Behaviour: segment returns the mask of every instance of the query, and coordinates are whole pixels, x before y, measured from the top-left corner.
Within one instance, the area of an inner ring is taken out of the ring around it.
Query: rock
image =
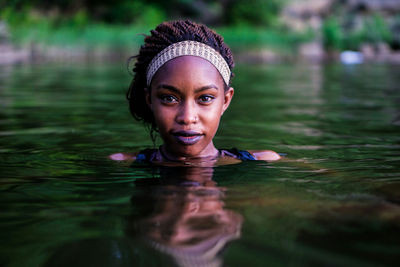
[[[340,61],[344,64],[360,64],[364,62],[364,58],[362,53],[355,51],[344,51],[340,53]]]
[[[334,3],[334,0],[290,0],[285,7],[282,12],[281,19],[288,27],[296,31],[302,32],[310,28],[317,30],[321,27],[323,20],[322,18],[327,15],[330,11],[332,3]]]
[[[9,40],[10,35],[9,32],[8,28],[5,22],[1,21],[0,22],[0,44],[3,43],[7,43]]]
[[[353,10],[383,11],[392,13],[399,12],[400,10],[400,1],[398,0],[347,0],[347,6]]]
[[[2,21],[0,21],[0,64],[7,64],[19,62],[24,61],[29,59],[30,55],[29,51],[25,49],[16,49],[10,42],[10,35],[6,23]]]
[[[391,50],[388,44],[386,43],[381,42],[376,45],[377,49],[377,52],[378,56],[383,57],[381,58],[386,58],[391,55]]]
[[[0,64],[7,64],[25,61],[29,59],[30,55],[29,51],[23,50],[17,50],[10,46],[10,45],[5,44],[0,44]]]
[[[370,44],[362,44],[360,49],[362,54],[363,54],[365,60],[373,60],[375,56],[375,52],[373,46]]]
[[[299,50],[299,55],[301,59],[304,59],[308,61],[315,62],[320,62],[324,59],[325,53],[321,43],[317,41],[307,43],[300,45]]]

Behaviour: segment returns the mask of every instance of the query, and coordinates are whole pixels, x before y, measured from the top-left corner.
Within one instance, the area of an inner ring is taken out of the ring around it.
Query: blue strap
[[[243,161],[252,161],[256,160],[252,154],[247,151],[243,150],[238,150],[239,157],[238,158]]]
[[[153,154],[158,150],[156,149],[146,149],[141,151],[136,155],[136,159],[135,162],[142,163],[151,163],[152,157],[153,159]]]
[[[145,162],[146,160],[146,155],[142,153],[138,154],[136,157],[136,161],[139,162]]]
[[[252,161],[256,160],[252,154],[247,151],[244,150],[240,150],[238,151],[240,156],[239,157],[240,160],[245,161]]]
[[[239,150],[236,148],[230,148],[232,149],[227,149],[227,151],[235,155],[239,160],[244,161],[252,161],[256,160],[252,154],[245,150]]]

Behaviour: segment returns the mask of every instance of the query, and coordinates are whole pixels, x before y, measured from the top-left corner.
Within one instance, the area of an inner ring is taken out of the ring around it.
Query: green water
[[[400,66],[379,64],[349,66],[337,65],[292,65],[238,66],[234,83],[236,90],[232,105],[224,115],[215,143],[219,148],[270,149],[287,154],[285,159],[275,163],[253,162],[204,169],[160,169],[138,165],[128,166],[108,160],[107,156],[112,153],[136,151],[153,146],[144,128],[130,117],[124,95],[130,79],[123,64],[76,64],[0,65],[0,266],[175,266],[373,266],[396,266],[400,257]]]

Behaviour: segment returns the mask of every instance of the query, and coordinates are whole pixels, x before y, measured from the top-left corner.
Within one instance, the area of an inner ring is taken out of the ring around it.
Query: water
[[[136,151],[153,145],[144,128],[130,117],[124,95],[130,79],[123,64],[48,64],[0,66],[0,189],[0,266],[289,266],[395,266],[400,259],[400,66],[379,64],[349,66],[337,65],[294,65],[238,66],[234,83],[236,90],[232,105],[224,115],[215,143],[219,148],[270,149],[287,154],[286,158],[276,163],[252,162],[213,168],[158,169],[139,165],[129,166],[107,160],[111,153]]]

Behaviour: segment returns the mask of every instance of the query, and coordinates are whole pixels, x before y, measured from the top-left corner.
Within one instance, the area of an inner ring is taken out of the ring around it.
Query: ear
[[[151,94],[149,89],[148,88],[144,88],[145,93],[145,97],[146,103],[150,109],[151,110],[152,110],[151,99]]]
[[[231,102],[232,98],[234,94],[234,90],[231,86],[227,91],[224,92],[224,101],[222,113],[221,116],[229,106]]]

